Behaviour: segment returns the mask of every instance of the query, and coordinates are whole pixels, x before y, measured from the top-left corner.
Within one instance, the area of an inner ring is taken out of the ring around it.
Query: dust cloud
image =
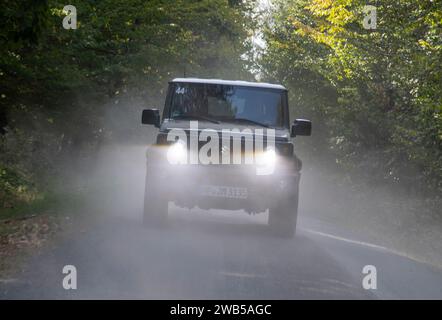
[[[421,224],[407,230],[395,222],[412,225],[416,218],[412,213],[391,206],[397,199],[392,195],[373,190],[362,193],[337,180],[335,174],[326,169],[314,166],[299,149],[298,154],[304,162],[301,181],[297,236],[293,239],[284,239],[272,236],[267,225],[267,211],[252,216],[242,211],[210,210],[181,208],[169,202],[169,220],[166,226],[155,228],[144,228],[142,222],[146,167],[146,152],[148,145],[155,141],[156,129],[143,126],[138,122],[129,129],[138,131],[137,139],[103,144],[95,157],[75,162],[66,178],[66,186],[81,191],[84,199],[81,206],[70,209],[70,214],[77,222],[72,233],[62,236],[56,249],[36,258],[31,268],[34,273],[45,274],[48,280],[44,297],[71,298],[82,298],[223,299],[373,298],[372,293],[364,291],[360,284],[361,267],[368,263],[400,266],[399,258],[373,256],[366,247],[349,247],[344,243],[317,236],[319,233],[382,246],[410,257],[437,265],[441,258],[435,253],[442,242],[439,225]],[[77,266],[81,285],[75,292],[66,292],[60,287],[57,275],[63,266],[68,264]],[[41,297],[41,292],[35,288],[23,292],[18,290],[17,296]],[[396,276],[398,282],[407,281],[405,274]],[[428,297],[440,294],[428,289]],[[141,114],[141,108],[133,108],[131,112]],[[420,239],[416,243],[403,239]]]

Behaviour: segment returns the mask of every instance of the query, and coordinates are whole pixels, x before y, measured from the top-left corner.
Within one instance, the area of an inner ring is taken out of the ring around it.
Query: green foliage
[[[244,54],[254,55],[249,36],[259,22],[253,10],[255,1],[200,0],[135,0],[73,1],[78,13],[78,30],[65,30],[62,26],[64,2],[55,0],[33,2],[7,0],[0,14],[0,167],[5,170],[0,187],[2,199],[19,195],[19,186],[26,186],[26,193],[35,195],[34,190],[44,190],[54,176],[59,176],[65,162],[74,162],[75,157],[91,157],[103,142],[129,138],[137,135],[134,123],[139,124],[139,111],[146,106],[161,106],[167,81],[176,76],[216,77],[248,80],[253,78],[248,70],[259,70],[263,79],[285,83],[289,88],[293,116],[306,116],[314,121],[314,137],[296,141],[314,155],[319,155],[329,163],[335,163],[346,172],[355,173],[376,183],[402,183],[412,190],[431,190],[436,193],[442,191],[442,45],[442,13],[440,0],[419,2],[408,0],[380,1],[376,2],[378,17],[376,30],[365,30],[362,26],[364,0],[310,0],[272,1],[275,5],[270,21],[262,31],[266,46],[256,66],[250,66],[251,60],[244,60]]]
[[[319,129],[315,144],[325,147],[312,152],[327,150],[327,155],[332,155],[340,166],[373,182],[401,183],[412,191],[422,190],[437,193],[442,191],[442,70],[442,6],[440,1],[415,1],[401,0],[376,2],[377,12],[377,29],[365,30],[362,24],[364,18],[363,7],[368,2],[360,0],[301,0],[277,2],[273,23],[266,28],[265,35],[268,47],[260,62],[264,77],[282,79],[296,94],[295,111],[315,119],[315,129]]]
[[[142,108],[163,101],[167,81],[186,72],[187,76],[203,76],[247,79],[251,77],[244,65],[241,56],[247,49],[248,29],[254,24],[246,18],[253,2],[218,0],[150,0],[107,0],[99,1],[77,0],[69,2],[77,8],[77,30],[65,30],[62,25],[65,2],[54,0],[32,2],[7,0],[0,14],[0,150],[0,164],[2,168],[10,168],[14,172],[21,172],[41,190],[45,188],[52,176],[58,176],[63,169],[62,164],[81,156],[92,156],[103,141],[121,138],[125,129],[126,137],[133,134],[132,128],[139,124],[139,115]],[[122,117],[110,127],[107,115],[112,112]],[[128,126],[121,125],[126,118],[132,121]],[[6,190],[9,185],[1,184],[0,189]]]
[[[28,177],[18,171],[14,171],[10,168],[0,166],[0,197],[2,200],[2,208],[7,208],[12,206],[12,204],[19,202],[27,202],[32,201],[36,199],[36,193]]]

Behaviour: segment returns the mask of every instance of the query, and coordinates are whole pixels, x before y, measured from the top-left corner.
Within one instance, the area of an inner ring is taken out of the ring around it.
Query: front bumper
[[[300,172],[294,168],[289,159],[279,159],[273,173],[268,175],[257,175],[254,165],[197,165],[183,164],[171,165],[165,161],[158,161],[159,159],[147,155],[147,182],[169,201],[173,201],[176,205],[189,208],[198,207],[204,209],[219,209],[236,210],[243,209],[251,213],[261,212],[275,205],[282,199],[290,198],[297,193],[300,177]]]

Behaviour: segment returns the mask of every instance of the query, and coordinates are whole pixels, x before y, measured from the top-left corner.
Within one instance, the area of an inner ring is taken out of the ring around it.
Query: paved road
[[[24,274],[14,281],[0,283],[0,298],[147,298],[164,299],[168,298],[187,299],[303,299],[312,298],[325,299],[442,298],[442,271],[360,241],[361,236],[329,225],[321,218],[309,212],[320,199],[317,189],[323,182],[313,179],[305,172],[301,195],[301,209],[297,236],[290,240],[275,238],[267,231],[265,214],[250,216],[242,212],[185,210],[171,207],[170,227],[164,230],[146,230],[141,225],[141,215],[144,187],[145,147],[122,147],[106,149],[96,166],[91,166],[90,180],[97,185],[97,192],[91,193],[90,212],[101,218],[89,224],[84,230],[59,241],[57,246],[30,261]],[[75,265],[78,273],[78,289],[67,291],[62,288],[62,268],[66,265]],[[362,270],[365,265],[374,265],[377,269],[377,289],[369,291],[362,289]],[[80,182],[89,180],[79,174],[66,180],[74,184],[76,179]],[[309,193],[317,198],[308,198]]]
[[[354,241],[329,229],[320,222],[301,214],[298,233],[295,239],[288,240],[276,238],[270,235],[265,224],[265,214],[250,216],[236,212],[185,210],[173,208],[169,228],[160,230],[147,230],[141,227],[139,219],[119,216],[106,217],[92,224],[83,232],[60,242],[56,249],[46,252],[32,260],[23,276],[15,281],[0,284],[0,298],[39,298],[84,299],[94,298],[191,299],[359,299],[442,298],[442,271],[368,244]],[[62,287],[62,269],[64,265],[75,265],[78,273],[78,289],[66,291]],[[364,290],[362,286],[362,268],[366,265],[374,265],[377,269],[377,290]]]

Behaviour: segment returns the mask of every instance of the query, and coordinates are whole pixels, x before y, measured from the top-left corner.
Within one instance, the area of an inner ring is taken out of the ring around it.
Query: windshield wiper
[[[202,120],[217,124],[221,123],[220,122],[214,119],[200,115],[180,115],[178,116],[174,116],[173,119],[187,119]]]
[[[267,124],[262,123],[252,120],[245,118],[234,118],[236,119],[232,119],[228,121],[243,122],[244,122],[261,126],[267,128],[271,127]]]

